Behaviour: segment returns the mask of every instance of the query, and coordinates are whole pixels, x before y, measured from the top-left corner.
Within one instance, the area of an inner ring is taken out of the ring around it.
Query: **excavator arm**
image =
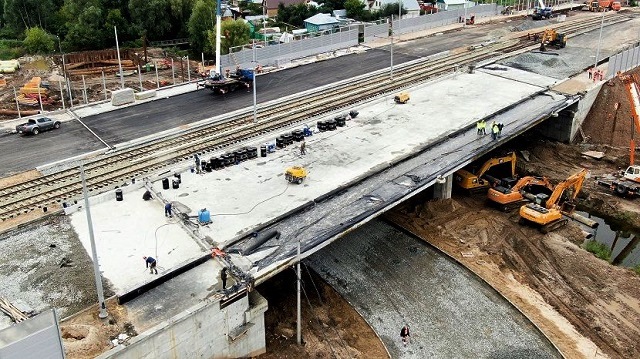
[[[571,200],[574,200],[581,189],[585,178],[587,173],[587,169],[583,169],[577,173],[567,178],[565,181],[561,182],[555,187],[553,192],[546,202],[545,207],[548,209],[552,208],[557,205],[562,195],[567,189],[572,188],[573,192],[571,196]]]
[[[511,152],[505,156],[493,158],[484,163],[478,172],[476,177],[482,178],[485,173],[494,166],[502,164],[509,162],[511,163],[511,177],[514,177],[516,173],[516,156],[515,152]]]
[[[513,191],[519,191],[524,188],[528,186],[543,186],[550,189],[553,189],[553,185],[551,183],[546,177],[541,177],[527,176],[522,178],[510,189]]]
[[[632,128],[632,134],[630,141],[630,164],[632,167],[635,163],[635,143],[634,136],[636,131],[640,133],[640,89],[638,85],[638,79],[634,76],[625,76],[623,79],[627,91],[627,96],[631,105],[632,121],[632,126],[635,127],[635,132]]]

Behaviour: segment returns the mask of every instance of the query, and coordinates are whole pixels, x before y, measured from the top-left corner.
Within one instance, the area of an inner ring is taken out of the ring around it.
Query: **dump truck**
[[[486,161],[477,169],[472,166],[469,166],[459,170],[454,173],[454,182],[462,189],[471,193],[478,193],[483,191],[494,185],[515,177],[516,160],[516,156],[513,151],[503,156],[491,158]]]
[[[394,101],[399,104],[405,104],[409,101],[410,97],[409,93],[407,92],[402,92],[394,96]]]

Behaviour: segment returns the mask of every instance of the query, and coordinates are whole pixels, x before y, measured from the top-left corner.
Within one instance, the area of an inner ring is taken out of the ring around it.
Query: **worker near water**
[[[155,274],[158,274],[158,272],[156,268],[157,263],[156,259],[155,259],[152,257],[143,256],[144,261],[145,259],[146,267],[150,269],[150,273],[153,274],[155,271]]]
[[[497,139],[499,131],[498,126],[495,121],[492,124],[491,128],[491,132],[492,140],[494,140],[495,141]]]
[[[222,288],[223,290],[226,289],[226,283],[228,275],[227,274],[227,268],[225,267],[223,268],[222,269],[220,275],[222,282]]]
[[[306,142],[303,140],[300,146],[300,155],[306,155]]]
[[[400,335],[404,346],[406,347],[409,342],[410,335],[409,326],[408,324],[405,324],[401,330],[401,331]]]
[[[167,202],[169,203],[165,204],[165,216],[171,218],[172,216],[172,206],[171,202]]]

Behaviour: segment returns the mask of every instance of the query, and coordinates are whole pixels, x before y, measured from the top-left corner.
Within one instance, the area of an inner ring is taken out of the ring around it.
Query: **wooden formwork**
[[[114,73],[119,71],[118,54],[115,48],[105,50],[89,51],[65,54],[66,71],[69,76],[93,75],[103,73]],[[139,65],[143,66],[144,64],[140,56],[133,49],[120,49],[120,61],[123,70],[133,70],[137,69]]]

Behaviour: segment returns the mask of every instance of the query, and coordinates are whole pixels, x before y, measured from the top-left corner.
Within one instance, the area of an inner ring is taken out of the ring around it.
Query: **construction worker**
[[[477,135],[481,135],[482,133],[482,124],[480,119],[479,122],[478,120],[476,124],[477,130]]]
[[[172,206],[171,202],[167,202],[169,203],[165,204],[165,216],[171,218],[172,218]]]
[[[486,135],[486,122],[483,118],[481,121],[480,119],[481,129],[482,135]]]
[[[498,126],[495,121],[492,123],[491,130],[492,140],[494,141],[496,140],[498,136],[499,130]]]
[[[201,173],[201,161],[198,154],[195,154],[194,159],[195,157],[196,173]]]
[[[226,267],[222,268],[222,269],[220,274],[222,282],[222,288],[223,290],[226,289],[227,273],[227,269]]]
[[[409,325],[407,324],[405,324],[401,330],[401,331],[400,335],[404,346],[406,347],[409,341],[410,336]]]
[[[498,130],[498,137],[501,137],[501,132],[504,126],[502,122],[500,122],[497,124]]]
[[[143,256],[144,261],[145,259],[146,267],[150,269],[150,274],[153,274],[155,270],[155,274],[158,274],[158,272],[156,268],[157,263],[156,259],[155,259],[152,257]]]
[[[306,142],[303,140],[300,146],[300,155],[306,155]]]

